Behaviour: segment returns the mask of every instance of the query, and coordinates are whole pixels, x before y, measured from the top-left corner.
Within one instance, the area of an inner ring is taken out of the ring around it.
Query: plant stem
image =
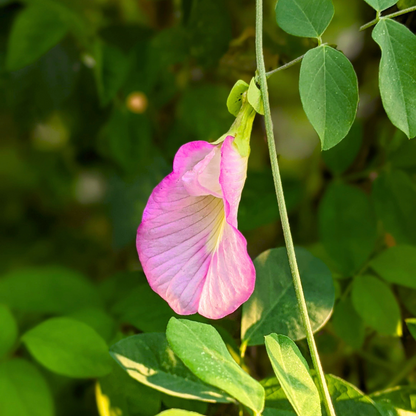
[[[288,68],[295,65],[297,63],[301,61],[306,54],[303,54],[297,58],[275,69],[266,73],[266,78],[268,78],[274,74],[280,71]]]
[[[412,7],[407,8],[387,15],[382,17],[383,19],[390,18],[394,18],[410,12],[416,11],[416,6],[412,6]],[[380,16],[380,12],[377,12],[377,17],[373,20],[360,27],[359,31],[362,31],[378,23],[381,17]]]
[[[296,258],[284,196],[280,174],[274,138],[270,107],[268,96],[267,80],[263,55],[263,42],[262,38],[263,24],[263,4],[262,0],[256,0],[256,56],[258,72],[258,77],[264,105],[266,133],[270,156],[273,176],[275,188],[288,257],[296,294],[304,328],[313,364],[317,374],[319,387],[328,416],[336,416],[326,382],[325,377],[314,338],[312,329],[308,313],[297,263]]]

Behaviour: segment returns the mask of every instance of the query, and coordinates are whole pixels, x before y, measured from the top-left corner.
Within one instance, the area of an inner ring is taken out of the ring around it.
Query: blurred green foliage
[[[167,305],[148,288],[137,257],[134,242],[143,209],[153,188],[171,169],[172,159],[179,146],[191,140],[214,140],[226,132],[233,120],[226,107],[227,94],[238,78],[249,83],[255,71],[254,36],[254,0],[0,0],[0,156],[1,226],[0,243],[0,416],[108,415],[109,402],[124,415],[149,416],[170,407],[211,414],[233,414],[234,406],[225,404],[209,405],[166,395],[134,381],[106,358],[103,348],[138,332],[163,332],[172,313]],[[307,247],[331,269],[337,293],[333,319],[316,335],[325,370],[346,379],[368,394],[389,386],[392,380],[414,390],[416,344],[402,319],[416,317],[415,271],[407,254],[385,260],[392,269],[404,265],[399,278],[382,261],[392,247],[405,247],[405,254],[416,244],[416,141],[410,141],[388,121],[380,102],[377,80],[380,52],[370,33],[357,31],[360,25],[374,18],[374,12],[363,0],[334,0],[335,15],[323,41],[336,45],[352,62],[359,78],[360,94],[359,116],[344,142],[321,154],[318,137],[302,110],[298,90],[299,66],[270,77],[269,85],[275,133],[291,224],[296,243]],[[248,175],[238,219],[252,258],[268,248],[284,246],[261,117],[257,118],[253,132]],[[265,58],[268,71],[291,60],[317,45],[315,41],[285,34],[275,23],[275,1],[265,1]],[[264,346],[254,346],[247,349],[246,366],[257,380],[273,374]],[[214,324],[232,351],[240,334],[239,312]],[[330,388],[336,393],[346,390],[364,406],[367,399],[345,382],[330,375]],[[70,352],[60,349],[62,356],[47,363],[37,359],[71,336]],[[412,31],[416,30],[415,13],[397,19]],[[414,404],[403,399],[402,410],[415,411]],[[414,0],[399,1],[399,8],[414,6]],[[393,392],[378,393],[381,405]],[[273,408],[273,392],[266,396],[266,404]],[[57,324],[62,332],[46,328]],[[305,341],[299,342],[300,350],[306,351]]]

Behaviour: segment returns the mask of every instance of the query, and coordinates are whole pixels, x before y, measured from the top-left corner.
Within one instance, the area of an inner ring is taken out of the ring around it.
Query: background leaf
[[[364,263],[374,250],[377,237],[377,233],[376,222],[373,209],[370,200],[364,192],[355,187],[341,183],[333,183],[329,187],[323,197],[318,211],[319,217],[319,230],[322,242],[326,251],[336,263],[339,270],[343,275],[348,276],[358,270]]]
[[[249,300],[243,305],[242,328],[242,340],[250,345],[259,345],[264,343],[264,336],[274,332],[278,332],[297,340],[305,337],[300,314],[298,310],[297,301],[285,247],[266,251],[256,258],[254,262],[257,276],[255,289]],[[333,308],[335,293],[331,273],[324,263],[302,248],[296,248],[296,254],[309,314],[314,332],[319,330],[328,320]]]
[[[371,268],[378,273],[378,275],[388,282],[416,289],[416,278],[415,274],[416,266],[416,247],[407,245],[399,245],[387,249],[373,259],[370,263]]]
[[[399,306],[390,288],[384,283],[375,277],[370,275],[358,276],[354,279],[352,290],[352,301],[356,311],[359,314],[366,324],[382,334],[397,336],[401,336],[402,332],[400,310]]]
[[[411,334],[416,341],[416,318],[408,318],[407,320],[406,318],[406,323],[409,330]]]
[[[376,403],[392,405],[400,412],[396,413],[400,416],[403,414],[405,416],[408,411],[411,416],[416,410],[416,405],[414,401],[414,396],[416,392],[416,389],[414,385],[409,386],[400,386],[374,393],[370,396]]]
[[[7,354],[12,349],[16,342],[18,334],[18,328],[17,323],[13,315],[7,306],[0,304],[0,358]]]
[[[85,324],[68,318],[53,318],[43,322],[23,335],[22,339],[32,355],[45,367],[54,372],[71,377],[82,378],[98,377],[108,374],[111,370],[111,359],[109,355],[105,341],[91,328]]]
[[[391,19],[382,19],[375,27],[372,33],[373,38],[379,45],[382,52],[382,57],[380,62],[379,79],[379,86],[384,108],[392,123],[406,134],[410,138],[416,137],[416,72],[414,68],[416,67],[416,35],[411,32],[407,27]]]
[[[287,337],[283,335],[272,334],[265,337],[265,345],[274,371],[287,397],[298,415],[299,416],[317,416],[321,415],[321,410],[320,397],[317,389],[310,374],[308,365],[295,343]]]
[[[50,266],[35,268],[17,270],[4,276],[0,281],[0,301],[3,302],[13,309],[30,312],[61,313],[67,313],[88,306],[99,306],[101,303],[96,290],[90,281],[85,279],[83,275],[75,271],[61,267]]]
[[[3,416],[54,416],[54,407],[51,392],[44,378],[34,365],[24,359],[19,358],[0,363],[0,389],[1,393],[0,408],[0,414]]]
[[[299,84],[299,91],[303,107],[307,116],[320,138],[323,150],[328,150],[340,142],[348,133],[355,119],[358,103],[358,82],[353,66],[343,53],[329,46],[323,45],[307,52],[302,61],[301,66]]]
[[[401,171],[396,171],[392,171],[383,173],[374,181],[372,191],[372,196],[377,215],[383,223],[385,231],[391,234],[397,243],[405,243],[416,244],[416,235],[414,231],[416,228],[416,218],[414,214],[414,206],[416,206],[416,185],[409,175]]]
[[[174,354],[167,341],[164,333],[152,333],[132,336],[121,341],[111,347],[110,352],[113,357],[130,376],[141,383],[167,394],[188,399],[198,400],[210,402],[219,402],[226,403],[231,400],[221,391],[204,383],[191,373]]]
[[[234,397],[243,404],[256,412],[262,412],[264,405],[264,392],[263,388],[257,381],[252,378],[234,361],[227,349],[219,333],[210,325],[200,323],[182,319],[171,318],[168,325],[166,333],[167,338],[173,350],[189,369],[203,381],[225,391]]]
[[[27,7],[17,16],[9,39],[7,59],[7,66],[8,70],[13,71],[24,67],[33,62],[50,49],[64,37],[68,30],[67,26],[55,9],[34,4]]]
[[[334,14],[334,8],[331,0],[316,0],[312,1],[304,0],[278,0],[276,7],[276,16],[277,24],[286,32],[294,36],[307,37],[317,37],[321,36],[328,26],[332,19]]]

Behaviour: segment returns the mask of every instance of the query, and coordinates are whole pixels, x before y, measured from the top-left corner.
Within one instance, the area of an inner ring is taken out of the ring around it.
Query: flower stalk
[[[324,373],[320,360],[310,321],[296,258],[285,201],[274,138],[270,107],[268,96],[267,78],[263,55],[263,42],[262,38],[263,24],[263,4],[262,0],[256,0],[256,56],[258,72],[258,77],[264,106],[266,133],[271,163],[273,177],[278,204],[285,242],[296,294],[304,328],[313,364],[317,375],[319,387],[324,405],[329,416],[336,416],[329,392]]]

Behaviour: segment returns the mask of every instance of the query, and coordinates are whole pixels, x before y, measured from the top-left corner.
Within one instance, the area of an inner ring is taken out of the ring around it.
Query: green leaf
[[[370,396],[372,400],[379,404],[384,405],[384,404],[392,406],[398,410],[397,415],[400,416],[410,416],[416,414],[416,403],[415,399],[416,393],[416,388],[413,384],[409,386],[404,386],[396,387],[371,394]]]
[[[367,3],[377,11],[382,11],[394,5],[399,1],[397,0],[365,0],[366,2]]]
[[[160,411],[161,403],[161,396],[160,392],[137,382],[128,375],[117,363],[113,361],[113,371],[108,375],[99,379],[96,385],[96,397],[98,410],[101,416],[106,416],[113,415],[131,416],[139,414],[142,416],[153,416]]]
[[[337,416],[380,416],[375,403],[354,386],[342,379],[332,375],[325,375],[329,391]],[[273,412],[267,413],[271,416],[291,416],[295,414],[290,408],[290,402],[286,399],[282,389],[276,379],[267,379],[266,384],[262,382],[265,386],[266,392],[266,406],[272,409],[277,410],[282,413]],[[322,415],[327,416],[326,409],[322,406]],[[316,379],[316,375],[313,377]]]
[[[387,249],[380,254],[370,262],[371,268],[378,273],[378,275],[388,282],[393,283],[411,288],[416,289],[416,278],[415,274],[416,266],[416,247],[408,245],[398,245]]]
[[[264,336],[276,331],[296,340],[303,339],[305,335],[300,314],[298,310],[297,301],[286,250],[285,248],[266,250],[256,258],[254,262],[257,276],[255,290],[249,300],[243,305],[242,328],[242,340],[250,345],[259,345],[264,343]],[[321,328],[329,319],[335,300],[335,293],[331,273],[324,263],[310,254],[306,249],[296,247],[296,255],[312,327],[315,332]]]
[[[416,5],[416,0],[399,0],[397,3],[397,7],[401,10],[411,7]]]
[[[193,412],[179,409],[169,409],[158,414],[157,416],[203,416],[199,413]]]
[[[332,19],[334,14],[334,8],[331,0],[317,0],[313,1],[307,0],[278,0],[275,11],[277,24],[286,32],[295,36],[317,38],[321,36],[328,26]]]
[[[43,366],[56,373],[70,377],[81,378],[87,378],[103,376],[107,374],[111,371],[111,361],[105,341],[89,326],[81,322],[68,318],[53,318],[43,322],[23,335],[22,340],[30,352]]]
[[[94,68],[95,70],[96,81],[101,105],[105,106],[111,102],[119,90],[122,86],[127,74],[128,66],[128,60],[121,50],[117,48],[104,43],[98,40],[95,45],[95,56],[96,64]]]
[[[17,17],[14,22],[9,38],[8,47],[8,51],[6,59],[6,63],[8,71],[14,71],[30,64],[40,57],[60,41],[68,31],[68,27],[54,8],[50,8],[36,5],[30,5],[23,10]]]
[[[54,408],[52,395],[46,382],[42,375],[33,364],[25,360],[19,358],[0,363],[0,390],[1,394],[0,407],[0,414],[3,416],[54,416]]]
[[[122,322],[130,323],[143,332],[161,332],[165,330],[169,319],[175,314],[166,302],[150,288],[147,282],[132,290],[128,296],[116,303],[112,309],[112,313]]]
[[[202,65],[208,67],[213,67],[217,64],[219,60],[228,49],[232,36],[232,28],[231,21],[228,9],[222,0],[194,0],[187,28],[188,38],[190,49],[190,54]]]
[[[405,173],[401,171],[391,171],[382,173],[373,183],[372,195],[376,211],[379,218],[383,223],[385,230],[392,235],[398,244],[405,243],[416,244],[416,217],[414,214],[414,208],[416,205],[416,186],[413,180]]]
[[[407,326],[411,334],[416,341],[416,318],[409,318],[405,320]]]
[[[352,289],[352,300],[354,307],[366,324],[382,334],[386,335],[401,336],[402,332],[400,308],[390,288],[376,277],[368,275],[358,276],[354,279]]]
[[[377,238],[377,232],[376,221],[373,208],[369,199],[363,191],[355,187],[338,182],[330,184],[321,201],[318,212],[319,218],[319,231],[322,242],[326,251],[337,264],[339,270],[343,275],[348,276],[359,270],[374,250],[375,245]]]
[[[29,312],[55,313],[56,314],[66,313],[90,306],[99,306],[101,302],[94,286],[82,275],[75,271],[61,267],[48,266],[35,268],[18,270],[11,272],[0,279],[0,302],[7,304],[10,308],[22,311]]]
[[[254,77],[250,80],[250,84],[248,90],[247,97],[248,101],[257,113],[264,115],[264,107],[261,92],[259,88],[257,86]]]
[[[252,378],[234,361],[221,337],[214,327],[210,325],[204,324],[182,319],[171,318],[166,331],[166,335],[170,345],[175,353],[194,374],[207,383],[223,390],[235,398],[243,404],[256,412],[261,412],[264,406],[264,389],[257,381]]]
[[[373,401],[369,397],[365,395],[356,387],[344,380],[333,375],[326,375],[326,379],[328,387],[335,409],[337,416],[381,416]],[[327,415],[323,408],[323,416]]]
[[[185,410],[205,414],[208,408],[208,403],[200,401],[193,400],[189,400],[164,394],[162,396],[162,401],[166,408],[172,408]]]
[[[288,399],[299,416],[320,416],[321,412],[320,397],[317,389],[309,373],[309,368],[307,363],[295,343],[289,338],[283,335],[272,334],[265,337],[265,341],[266,349],[274,371],[278,380]]]
[[[0,359],[5,355],[11,351],[15,344],[18,336],[18,328],[17,323],[13,315],[7,306],[0,304]]]
[[[410,138],[416,137],[416,35],[411,32],[407,27],[391,19],[382,19],[375,27],[372,33],[372,37],[380,46],[382,53],[380,64],[379,77],[379,84],[382,101],[386,112],[389,118],[394,125],[401,130]]]
[[[215,402],[226,403],[233,400],[219,390],[204,383],[191,373],[175,355],[169,346],[164,333],[152,333],[150,334],[140,334],[121,340],[110,348],[110,353],[112,356],[131,377],[143,384],[170,395],[194,400],[198,400],[215,403]]]
[[[242,105],[242,100],[241,96],[248,90],[249,86],[246,82],[242,80],[238,80],[234,85],[227,99],[227,107],[229,112],[236,117],[238,114]]]
[[[358,82],[353,66],[343,53],[325,45],[307,51],[302,61],[300,72],[299,89],[301,99],[304,110],[309,120],[320,137],[322,149],[327,150],[339,143],[348,133],[355,119],[358,103]]]
[[[353,163],[357,156],[361,147],[363,136],[363,129],[361,123],[355,121],[350,130],[344,140],[343,140],[336,146],[322,153],[322,157],[326,165],[335,175],[339,175],[346,171]]]
[[[365,337],[365,326],[363,321],[355,310],[349,297],[348,299],[341,300],[337,303],[333,314],[332,321],[333,329],[337,336],[343,340],[347,344],[355,349],[360,349],[363,344]]]

